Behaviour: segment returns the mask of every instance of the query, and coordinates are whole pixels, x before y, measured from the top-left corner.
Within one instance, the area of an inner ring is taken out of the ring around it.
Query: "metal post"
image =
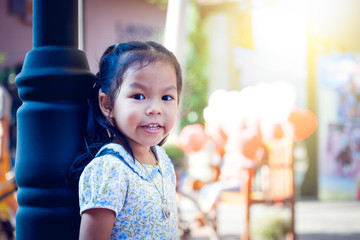
[[[33,50],[27,53],[21,73],[17,76],[16,81],[19,91],[19,95],[23,103],[19,109],[17,115],[18,130],[15,169],[16,179],[18,186],[18,200],[19,206],[16,218],[16,236],[18,240],[27,239],[33,240],[52,239],[78,239],[79,224],[80,220],[78,205],[77,190],[67,186],[65,181],[68,168],[82,145],[87,113],[87,107],[86,96],[93,74],[91,74],[85,54],[78,49],[78,0],[33,0]]]

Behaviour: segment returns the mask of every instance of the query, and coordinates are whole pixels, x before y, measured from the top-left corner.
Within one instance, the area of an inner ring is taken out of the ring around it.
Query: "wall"
[[[10,1],[0,1],[0,51],[5,57],[5,61],[0,64],[0,68],[3,68],[16,65],[21,65],[27,52],[32,49],[32,25],[23,20],[21,16],[10,13]]]
[[[359,72],[360,66],[359,58],[360,50],[360,30],[359,26],[360,18],[358,12],[360,2],[356,0],[317,0],[312,2],[308,17],[308,63],[308,89],[311,107],[318,113],[319,127],[317,133],[317,139],[313,139],[307,144],[311,146],[317,143],[318,150],[313,152],[318,155],[318,162],[313,164],[311,169],[316,170],[318,182],[318,195],[321,200],[348,199],[360,199],[357,195],[360,190],[360,166],[358,141],[360,121],[359,116],[360,107],[358,103],[359,86],[360,78]],[[308,180],[308,188],[304,188],[302,192],[311,192],[310,188],[316,180],[309,175]]]
[[[84,50],[87,54],[90,67],[93,72],[97,71],[97,65],[102,53],[107,46],[121,41],[136,40],[155,40],[161,42],[163,41],[163,32],[165,27],[166,15],[166,10],[157,5],[148,3],[146,0],[134,0],[130,1],[124,0],[105,0],[101,1],[95,0],[83,0],[84,13]],[[2,68],[17,65],[22,65],[26,53],[32,49],[32,26],[30,22],[22,20],[21,16],[10,13],[10,1],[0,1],[0,52],[4,54],[6,59],[0,66]]]
[[[105,0],[101,1],[95,0],[84,0],[84,37],[85,41],[84,45],[84,49],[87,54],[90,67],[93,72],[97,72],[98,68],[98,63],[104,50],[110,45],[120,42],[132,40],[155,40],[162,43],[163,39],[163,32],[165,27],[166,15],[166,9],[161,9],[158,5],[150,4],[144,0],[134,0],[130,1],[124,0]]]

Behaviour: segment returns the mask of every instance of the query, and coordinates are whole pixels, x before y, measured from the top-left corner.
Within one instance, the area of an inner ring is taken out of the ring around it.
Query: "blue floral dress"
[[[155,165],[141,165],[138,161],[134,161],[130,154],[119,144],[111,143],[102,147],[97,155],[85,168],[80,178],[79,187],[80,214],[88,209],[97,208],[105,208],[114,211],[116,216],[110,239],[179,239],[178,234],[176,196],[176,179],[173,165],[164,150],[158,146],[152,148],[156,155],[159,162],[160,168]],[[164,195],[167,201],[167,206],[170,211],[170,217],[165,219],[162,212],[163,203],[159,192],[154,185],[154,182],[162,194],[162,175],[164,183]]]

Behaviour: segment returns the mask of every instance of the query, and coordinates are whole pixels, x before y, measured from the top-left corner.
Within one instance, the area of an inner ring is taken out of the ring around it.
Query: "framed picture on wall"
[[[355,199],[358,191],[357,186],[360,174],[360,125],[355,125],[337,124],[328,124],[328,136],[325,157],[322,159],[320,171],[320,197],[323,199]]]
[[[319,148],[319,199],[326,200],[357,199],[360,191],[360,52],[336,54],[322,55],[318,60],[318,102],[319,108],[318,112],[319,118],[318,144]]]

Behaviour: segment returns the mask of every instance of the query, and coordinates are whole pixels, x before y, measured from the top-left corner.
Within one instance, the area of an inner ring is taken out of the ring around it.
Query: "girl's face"
[[[164,137],[168,135],[175,123],[178,109],[177,82],[175,71],[172,65],[163,61],[158,61],[141,68],[133,67],[128,69],[125,75],[118,94],[115,100],[113,108],[109,115],[118,129],[128,138],[130,145],[134,152],[141,150],[141,148],[147,149],[151,146],[157,145]],[[100,104],[102,103],[100,95]]]

